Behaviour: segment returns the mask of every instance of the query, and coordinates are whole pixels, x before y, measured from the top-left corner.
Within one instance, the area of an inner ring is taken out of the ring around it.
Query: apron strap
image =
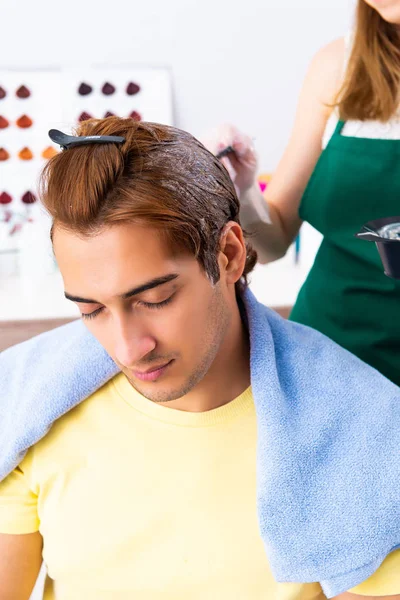
[[[334,135],[340,135],[345,124],[345,121],[339,120],[338,120],[334,133]]]

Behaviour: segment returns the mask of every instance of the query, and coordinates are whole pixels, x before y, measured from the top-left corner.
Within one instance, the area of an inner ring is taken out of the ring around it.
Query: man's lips
[[[172,363],[173,359],[162,365],[156,367],[152,367],[152,368],[146,371],[133,371],[133,375],[138,379],[145,381],[154,381],[158,379],[167,369]]]

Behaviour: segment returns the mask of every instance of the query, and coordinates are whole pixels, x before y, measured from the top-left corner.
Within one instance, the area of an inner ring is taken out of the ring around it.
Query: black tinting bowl
[[[366,223],[356,235],[357,238],[364,240],[375,242],[383,264],[385,275],[396,279],[400,279],[400,239],[390,239],[381,237],[378,232],[383,226],[394,223],[400,223],[400,216],[395,216],[374,220]]]

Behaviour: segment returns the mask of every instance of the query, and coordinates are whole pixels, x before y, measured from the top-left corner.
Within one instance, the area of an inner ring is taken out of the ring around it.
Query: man
[[[0,600],[28,600],[43,557],[47,570],[45,600],[271,599],[354,598],[361,596],[400,599],[400,536],[390,512],[399,508],[399,492],[391,487],[398,479],[394,425],[399,404],[399,388],[319,334],[283,320],[259,305],[245,287],[256,258],[240,227],[236,192],[223,166],[189,134],[164,126],[110,118],[82,124],[77,138],[55,137],[64,149],[45,169],[42,196],[54,223],[52,231],[53,248],[64,280],[66,297],[77,304],[89,333],[74,324],[4,353],[0,365],[4,423],[4,459],[0,464],[9,474],[0,485]],[[385,400],[375,428],[376,405],[370,402],[371,385]],[[371,454],[359,442],[370,433]],[[371,480],[377,463],[381,481]]]

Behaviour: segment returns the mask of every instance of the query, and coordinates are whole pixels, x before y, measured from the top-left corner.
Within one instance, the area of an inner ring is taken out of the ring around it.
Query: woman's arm
[[[276,238],[276,244],[271,244],[268,239],[269,235],[274,240],[266,225],[260,224],[256,227],[257,238],[253,238],[253,243],[260,253],[260,262],[267,262],[283,256],[298,233],[301,223],[298,213],[301,199],[321,152],[323,134],[332,109],[329,105],[332,104],[340,83],[344,59],[344,39],[339,39],[320,50],[314,58],[305,79],[300,95],[296,117],[291,137],[283,156],[273,177],[267,188],[265,197],[269,207],[272,222],[280,233]]]
[[[249,138],[243,135],[234,128],[221,128],[220,140],[214,133],[213,144],[205,144],[215,153],[224,145],[233,147],[236,151],[222,159],[229,171],[238,191],[242,206],[242,224],[245,229],[253,233],[252,242],[259,254],[259,262],[265,263],[281,258],[295,238],[301,226],[301,221],[298,214],[301,199],[310,177],[321,153],[323,133],[332,110],[331,105],[340,86],[344,63],[345,43],[343,37],[321,49],[312,60],[300,94],[295,122],[289,142],[265,194],[272,224],[259,221],[256,210],[251,210],[255,203],[255,195],[261,194],[255,180],[257,160]]]

